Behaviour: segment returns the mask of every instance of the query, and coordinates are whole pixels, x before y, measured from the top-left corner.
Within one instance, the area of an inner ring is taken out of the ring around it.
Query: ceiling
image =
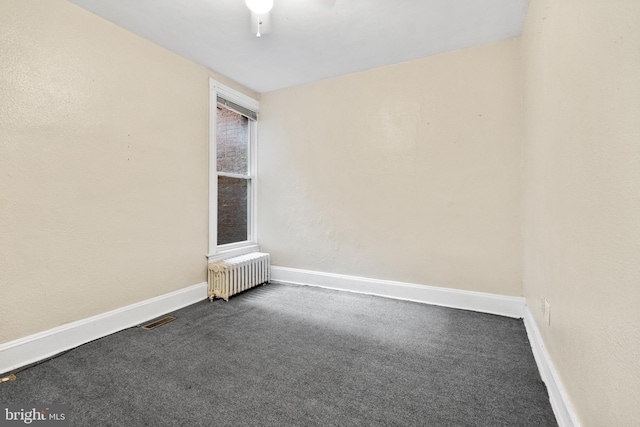
[[[257,39],[252,21],[252,15],[243,0],[69,0],[74,3],[126,29],[260,93],[414,59],[518,36],[521,31],[528,0],[276,0],[269,17],[270,32]]]

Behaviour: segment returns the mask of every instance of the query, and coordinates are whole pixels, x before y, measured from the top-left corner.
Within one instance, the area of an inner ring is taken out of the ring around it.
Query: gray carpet
[[[175,321],[150,331],[134,328],[97,340],[18,373],[18,380],[0,385],[1,404],[70,404],[69,418],[72,426],[355,426],[557,426],[548,398],[546,388],[540,379],[522,320],[317,288],[273,283],[232,297],[230,301],[204,301],[175,312]]]

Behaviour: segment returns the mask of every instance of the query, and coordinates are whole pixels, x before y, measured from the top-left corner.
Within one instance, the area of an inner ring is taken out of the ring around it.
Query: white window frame
[[[257,121],[249,120],[248,172],[249,180],[249,186],[247,198],[248,206],[248,241],[221,245],[217,245],[218,181],[218,176],[227,176],[245,178],[244,176],[226,173],[218,173],[217,168],[217,100],[219,96],[238,105],[258,113],[259,107],[258,101],[243,94],[210,78],[209,84],[210,90],[209,133],[209,245],[207,257],[209,262],[257,251],[259,247],[257,241],[257,173]]]

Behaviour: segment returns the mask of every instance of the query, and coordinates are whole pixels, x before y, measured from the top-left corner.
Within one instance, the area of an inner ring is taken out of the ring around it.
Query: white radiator
[[[208,296],[210,301],[217,297],[223,298],[228,301],[229,297],[243,291],[263,283],[270,281],[270,256],[266,253],[256,252],[239,256],[232,258],[211,263],[208,264]]]

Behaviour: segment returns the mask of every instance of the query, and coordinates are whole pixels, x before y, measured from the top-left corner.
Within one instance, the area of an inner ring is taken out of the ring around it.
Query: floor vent
[[[148,324],[143,326],[142,328],[145,329],[150,330],[168,323],[176,319],[175,317],[171,316],[167,316],[165,317]]]

